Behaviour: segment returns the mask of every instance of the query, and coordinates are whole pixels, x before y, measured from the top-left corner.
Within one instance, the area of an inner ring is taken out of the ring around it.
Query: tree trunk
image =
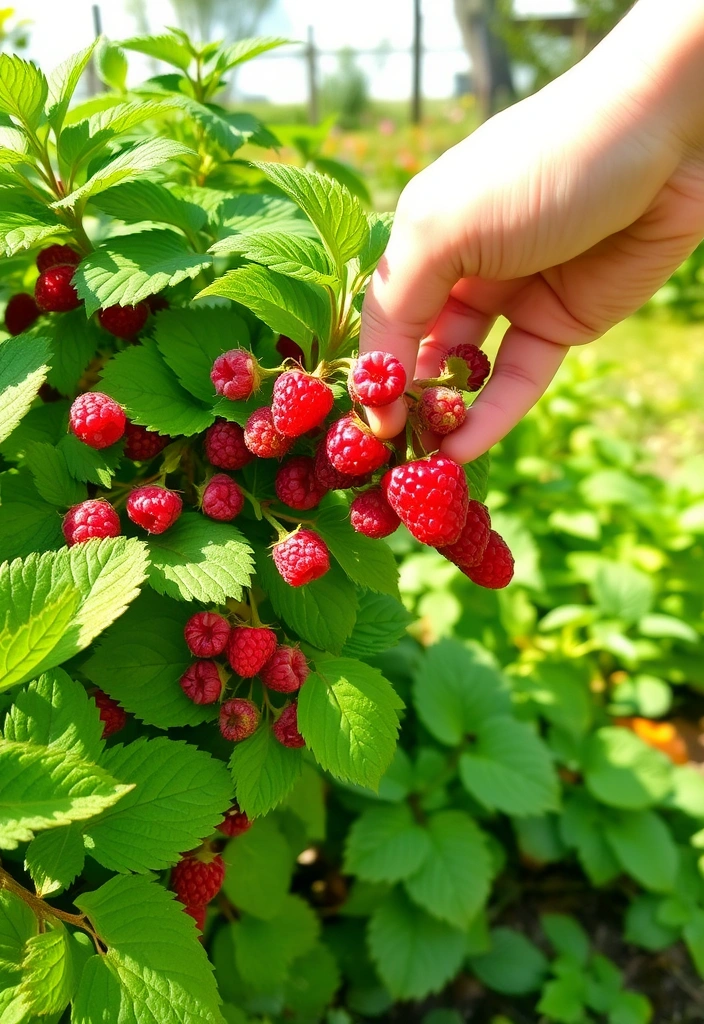
[[[516,96],[512,78],[510,62],[506,45],[496,29],[500,14],[500,0],[454,0],[456,16],[460,26],[464,43],[472,63],[472,75],[480,118],[484,120],[514,100]]]

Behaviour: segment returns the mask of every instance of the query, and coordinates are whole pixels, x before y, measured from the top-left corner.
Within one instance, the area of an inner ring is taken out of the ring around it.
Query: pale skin
[[[401,358],[409,380],[436,376],[443,353],[462,341],[482,345],[499,314],[509,320],[490,380],[470,409],[464,425],[441,442],[441,451],[458,462],[473,460],[497,442],[527,413],[544,392],[571,346],[589,343],[642,306],[704,238],[704,0],[640,0],[618,27],[581,63],[540,92],[491,119],[410,182],[400,199],[388,248],[369,286],[363,312],[361,351],[386,350]],[[379,437],[392,438],[403,429],[407,409],[401,399],[390,407],[368,411],[369,422]]]

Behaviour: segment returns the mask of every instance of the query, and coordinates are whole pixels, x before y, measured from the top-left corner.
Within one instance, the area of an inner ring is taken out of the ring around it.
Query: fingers
[[[487,336],[494,321],[494,316],[482,312],[451,294],[433,326],[421,343],[415,370],[415,378],[422,379],[434,377],[438,375],[442,359],[450,348],[463,343],[471,343],[481,347]]]

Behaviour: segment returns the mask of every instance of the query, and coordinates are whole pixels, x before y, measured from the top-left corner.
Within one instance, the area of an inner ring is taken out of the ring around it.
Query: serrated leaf
[[[245,233],[262,231],[302,235],[309,237],[317,237],[314,229],[295,204],[283,198],[269,194],[247,193],[226,197],[218,209],[220,223],[232,232]]]
[[[58,447],[42,442],[31,442],[25,448],[25,461],[34,478],[37,491],[44,500],[58,508],[65,509],[86,499],[87,493],[85,486],[73,478],[69,471],[64,454]]]
[[[586,966],[590,949],[589,937],[579,923],[573,917],[559,913],[547,913],[540,916],[541,925],[556,953],[563,956],[568,956],[577,964],[582,967]]]
[[[47,119],[55,133],[59,133],[71,100],[82,74],[91,57],[97,41],[94,41],[86,48],[72,55],[55,69],[49,77],[48,86]]]
[[[63,1012],[75,992],[78,979],[75,974],[69,933],[61,922],[54,919],[49,930],[31,937],[26,943],[22,967],[22,980],[17,994],[23,998],[29,1010],[41,1016]]]
[[[317,1017],[330,1005],[341,982],[340,973],[335,957],[323,943],[317,943],[309,952],[295,960],[286,983],[284,1000],[287,1008],[300,1015]],[[330,1024],[335,1020],[330,1017]]]
[[[39,673],[38,666],[47,660],[68,631],[80,605],[80,593],[70,585],[66,585],[48,596],[38,613],[20,622],[13,628],[7,624],[12,611],[6,611],[4,627],[0,633],[0,691]]]
[[[679,862],[678,850],[671,832],[661,817],[651,810],[622,814],[604,821],[604,834],[609,845],[624,870],[648,890],[665,893],[673,891]]]
[[[322,537],[346,574],[358,585],[378,593],[398,596],[398,570],[395,558],[390,548],[383,541],[373,540],[354,530],[349,520],[349,505],[344,498],[329,497],[327,506],[321,509],[316,516],[315,529]]]
[[[181,385],[194,396],[204,402],[212,404],[217,397],[210,375],[214,361],[221,354],[232,348],[249,348],[249,332],[243,319],[230,309],[215,308],[169,310],[162,312],[157,318],[155,336],[157,345],[164,360],[178,378]]]
[[[5,739],[20,743],[32,743],[65,751],[89,761],[98,761],[104,748],[102,735],[103,727],[97,706],[88,696],[84,688],[61,669],[55,667],[19,691],[5,719],[3,731]]]
[[[348,834],[345,851],[345,871],[372,882],[398,882],[416,872],[428,857],[431,847],[429,835],[415,820],[409,806],[405,802],[368,808],[357,818]]]
[[[218,71],[222,73],[238,65],[251,60],[263,53],[287,44],[291,40],[277,36],[261,36],[241,39],[223,48],[220,52],[216,63]]]
[[[544,955],[527,937],[512,929],[503,927],[491,930],[491,949],[486,953],[469,959],[471,968],[483,983],[495,991],[511,995],[521,995],[539,990],[547,974],[548,963]]]
[[[382,653],[395,646],[405,633],[412,618],[401,602],[390,596],[367,591],[359,595],[359,607],[354,628],[344,645],[342,652],[345,656],[364,659],[374,654]]]
[[[294,860],[291,848],[273,820],[269,818],[255,822],[251,829],[229,842],[222,855],[227,868],[223,888],[230,901],[240,910],[266,920],[276,916],[282,908],[288,892]]]
[[[464,465],[464,469],[468,484],[471,498],[482,502],[485,500],[488,490],[491,459],[490,453],[488,451],[476,459]]]
[[[29,162],[28,151],[28,137],[21,129],[7,126],[0,126],[0,164],[6,164],[10,165]]]
[[[171,112],[181,106],[176,98],[161,100],[144,100],[122,103],[117,101],[106,108],[97,110],[88,117],[65,127],[61,133],[60,146],[62,160],[74,169],[81,168],[106,150],[107,144],[120,135],[150,120]]]
[[[100,450],[94,449],[82,442],[74,434],[65,434],[58,443],[58,448],[64,456],[69,471],[72,477],[78,481],[94,483],[107,490],[111,487],[112,478],[116,471],[123,453],[123,447],[121,442]]]
[[[322,245],[315,240],[282,232],[278,233],[262,231],[256,233],[230,235],[211,246],[208,251],[219,257],[237,253],[254,262],[262,265],[285,276],[323,286],[340,285],[334,265]]]
[[[121,47],[103,37],[98,40],[94,59],[97,73],[100,78],[109,88],[118,92],[124,92],[128,68],[127,59]]]
[[[61,528],[61,518],[56,509],[39,496],[30,473],[26,469],[17,473],[11,472],[0,475],[1,500],[0,505],[0,560],[23,557],[38,549],[55,550],[65,543]]]
[[[604,836],[602,811],[586,792],[576,791],[566,800],[564,810],[559,822],[560,835],[566,845],[576,850],[580,863],[588,878],[594,886],[604,885],[616,877],[620,872],[620,868]]]
[[[24,60],[16,54],[1,53],[0,58],[0,111],[10,114],[31,128],[36,128],[41,118],[48,89],[47,82],[42,72],[32,63]]]
[[[82,374],[93,358],[104,337],[92,320],[87,320],[83,309],[76,309],[53,319],[51,334],[51,352],[50,359],[51,367],[47,377],[48,383],[62,394],[71,397],[77,392]]]
[[[611,806],[632,810],[643,809],[661,801],[668,793],[672,785],[673,766],[671,761],[662,753],[647,745],[633,733],[623,728],[605,727],[590,735],[586,741],[584,752],[584,775],[588,790],[601,802]]]
[[[605,616],[623,620],[627,622],[636,622],[649,612],[654,598],[654,591],[651,579],[644,573],[622,562],[611,562],[604,560],[599,565],[590,586],[594,601]]]
[[[392,218],[390,214],[383,214],[373,213],[366,216],[369,226],[369,236],[359,254],[359,272],[361,276],[370,275],[375,269],[387,246],[391,231],[391,224]]]
[[[85,852],[80,828],[75,825],[61,827],[39,833],[28,846],[25,856],[25,869],[29,871],[38,895],[44,898],[57,893],[68,887],[82,870],[84,864]]]
[[[248,914],[243,914],[240,920],[233,924],[236,966],[245,981],[257,989],[267,989],[284,981],[289,966],[295,958],[306,953],[314,945],[319,933],[319,921],[311,907],[298,896],[286,895],[279,913],[267,920],[262,920]]]
[[[165,186],[146,179],[114,186],[93,200],[91,204],[108,215],[127,222],[150,221],[172,225],[182,230],[188,235],[198,232],[207,222],[207,213],[203,208],[178,197]]]
[[[120,44],[123,48],[136,51],[172,65],[183,71],[187,71],[193,59],[191,52],[175,35],[166,33],[159,35],[137,36],[122,40]]]
[[[47,338],[37,336],[32,337],[22,334],[8,339],[0,344],[0,441],[4,441],[14,429],[28,410],[47,374],[50,351],[50,346]],[[0,53],[0,58],[6,56]]]
[[[267,724],[263,724],[251,737],[235,745],[229,762],[229,766],[235,786],[235,793],[238,804],[249,817],[258,817],[266,814],[280,803],[290,791],[300,776],[302,765],[302,754],[300,749],[288,748],[278,742]]]
[[[34,913],[19,896],[3,888],[0,892],[0,971],[19,971],[26,942],[37,933],[37,920]]]

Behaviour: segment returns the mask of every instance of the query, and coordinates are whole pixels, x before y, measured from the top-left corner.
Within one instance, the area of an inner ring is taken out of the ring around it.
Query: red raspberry
[[[469,343],[463,343],[452,348],[448,351],[440,366],[440,373],[443,375],[449,372],[447,360],[449,356],[463,359],[469,368],[469,373],[466,390],[474,392],[479,390],[488,376],[491,368],[490,361],[484,352],[476,345]]]
[[[173,525],[180,516],[182,509],[182,500],[178,494],[163,487],[149,485],[134,489],[129,495],[126,507],[128,516],[132,522],[142,527],[150,534],[162,534]]]
[[[459,538],[454,544],[438,548],[442,555],[462,569],[475,566],[481,561],[489,540],[491,525],[488,509],[483,504],[476,500],[470,500],[468,504],[467,520]]]
[[[261,377],[257,361],[250,351],[238,348],[230,350],[222,354],[215,359],[210,375],[217,394],[221,395],[232,401],[244,400],[250,397],[260,387]]]
[[[514,573],[514,559],[511,552],[503,538],[499,534],[492,530],[489,535],[488,543],[481,559],[477,565],[461,569],[473,582],[485,588],[492,589],[502,589],[510,583]]]
[[[36,263],[38,270],[42,273],[51,268],[60,265],[70,265],[75,266],[79,264],[81,259],[80,255],[73,247],[66,245],[54,244],[39,252],[36,259]]]
[[[316,452],[314,470],[318,483],[327,490],[348,489],[357,486],[362,486],[370,480],[371,473],[363,476],[354,476],[340,472],[332,466],[327,454],[325,440],[319,446]]]
[[[208,861],[192,856],[187,856],[182,859],[173,867],[171,875],[171,886],[178,900],[188,908],[205,907],[217,894],[221,888],[225,872],[225,865],[220,855],[215,855]]]
[[[215,662],[206,660],[200,660],[191,665],[181,677],[179,681],[181,688],[186,696],[197,705],[207,705],[212,704],[219,700],[222,690],[222,681]]]
[[[75,267],[70,265],[61,265],[49,268],[40,275],[35,286],[35,300],[37,305],[42,312],[65,312],[77,308],[81,303],[76,290],[72,283]]]
[[[201,505],[203,513],[214,520],[223,521],[232,521],[241,513],[245,501],[243,493],[237,483],[224,473],[214,475],[206,486],[201,499]]]
[[[260,671],[261,678],[268,688],[281,693],[288,693],[296,691],[303,685],[309,674],[309,667],[306,657],[299,648],[282,645],[277,648],[272,656]]]
[[[278,376],[274,386],[272,404],[272,414],[274,425],[278,432],[288,438],[295,438],[320,425],[332,409],[334,401],[333,391],[326,383],[302,370],[289,370]]]
[[[276,345],[276,350],[284,359],[287,358],[293,359],[303,364],[305,356],[303,351],[300,346],[289,337],[281,334]]]
[[[251,414],[247,421],[244,431],[244,437],[245,443],[250,452],[261,458],[279,458],[286,454],[294,441],[282,435],[274,425],[272,411],[269,407],[262,407]]]
[[[243,812],[237,804],[233,804],[225,813],[224,819],[217,827],[218,831],[231,838],[233,838],[243,834],[251,828],[254,822]]]
[[[17,336],[30,327],[41,314],[39,309],[33,297],[27,293],[22,292],[11,296],[6,306],[4,322],[7,332],[13,336]]]
[[[398,528],[400,521],[398,516],[388,503],[380,488],[375,488],[357,496],[353,501],[350,507],[350,521],[355,531],[371,538],[379,539],[389,536]]]
[[[277,496],[282,503],[296,510],[308,510],[317,506],[328,491],[319,483],[315,473],[315,459],[305,456],[295,456],[287,461],[278,469],[275,480],[275,489]]]
[[[381,407],[390,404],[403,394],[406,383],[406,373],[400,361],[388,352],[374,351],[360,355],[351,371],[348,383],[349,394],[353,401],[369,407]]]
[[[267,627],[242,626],[233,627],[228,640],[227,649],[227,657],[232,668],[240,677],[249,678],[257,675],[266,662],[270,659],[276,648],[277,642],[275,633]]]
[[[69,547],[95,538],[99,539],[119,536],[121,531],[120,522],[117,512],[106,500],[98,499],[89,499],[70,508],[63,518],[62,529],[65,540]]]
[[[94,449],[102,449],[113,444],[123,436],[126,426],[126,416],[120,405],[107,395],[99,392],[86,392],[75,399],[70,409],[69,426],[72,432],[83,442]]]
[[[458,540],[466,521],[469,497],[466,477],[461,467],[443,455],[434,455],[425,459],[413,461],[390,470],[382,477],[381,486],[389,503],[414,537],[423,543],[433,546],[453,544]]]
[[[220,655],[225,649],[230,633],[230,627],[227,621],[220,615],[214,612],[203,611],[195,614],[189,619],[184,628],[184,637],[190,651],[199,658],[210,658]]]
[[[328,431],[325,442],[327,456],[333,467],[342,473],[357,476],[372,472],[388,462],[391,453],[389,448],[381,441],[353,414],[348,414],[332,424]]]
[[[461,394],[456,390],[445,387],[429,387],[423,391],[419,404],[419,414],[422,425],[440,436],[445,436],[461,426],[466,417],[466,409]]]
[[[284,580],[292,587],[303,586],[323,576],[330,568],[329,552],[327,546],[320,536],[311,530],[301,529],[274,545],[272,555],[276,568]]]
[[[245,437],[243,428],[238,424],[229,422],[223,419],[219,419],[206,431],[205,440],[205,453],[208,460],[212,465],[222,469],[235,470],[240,469],[252,461],[253,456],[245,444]]]
[[[240,698],[233,698],[226,701],[221,705],[219,717],[219,725],[222,736],[226,739],[235,742],[241,741],[252,735],[257,729],[260,719],[260,710],[251,700]]]
[[[104,329],[116,337],[123,339],[131,338],[142,330],[150,313],[150,308],[146,302],[141,302],[136,305],[114,305],[100,310],[98,316],[99,322]]]
[[[206,906],[184,906],[184,913],[185,913],[192,917],[196,924],[197,929],[202,933],[204,930],[206,919]]]
[[[171,442],[172,438],[166,435],[161,435],[142,426],[127,421],[124,435],[125,439],[124,454],[134,461],[149,461],[163,450]]]
[[[272,727],[272,731],[277,740],[286,747],[293,748],[299,748],[305,746],[305,740],[298,730],[297,719],[297,704],[293,703],[285,707]]]
[[[92,696],[99,710],[99,717],[103,724],[103,730],[102,737],[106,738],[114,733],[119,731],[125,726],[127,719],[127,715],[124,709],[104,692],[98,689]]]
[[[158,294],[154,294],[146,298],[145,301],[149,307],[151,313],[156,314],[157,312],[170,308],[170,303],[166,298]]]

